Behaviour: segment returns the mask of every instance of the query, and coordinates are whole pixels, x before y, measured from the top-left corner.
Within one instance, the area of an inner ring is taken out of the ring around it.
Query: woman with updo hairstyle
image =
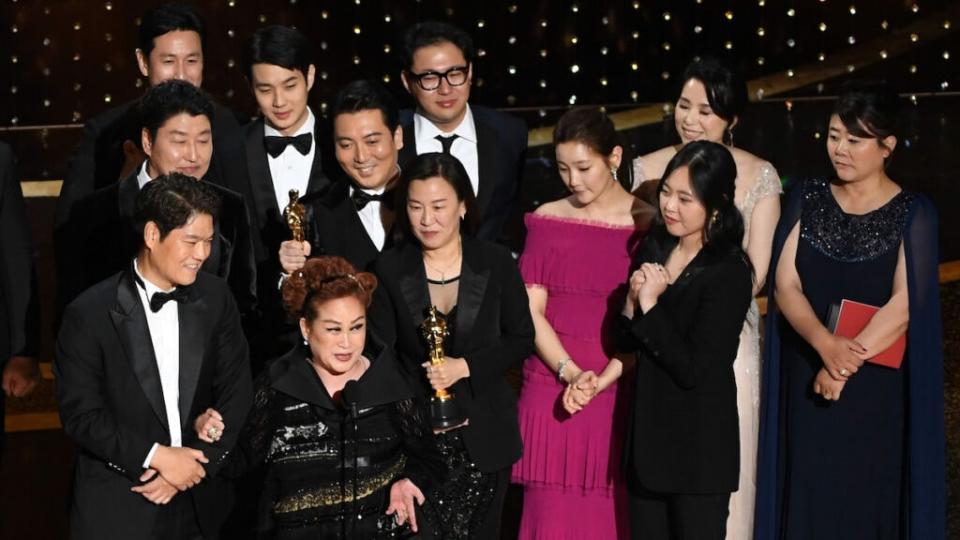
[[[734,145],[734,132],[747,101],[747,87],[736,71],[716,58],[702,55],[688,64],[682,78],[683,83],[674,108],[674,123],[679,142],[637,158],[633,162],[632,187],[641,198],[655,197],[655,190],[667,164],[685,144],[699,139],[723,144],[731,153],[737,168],[734,202],[743,216],[745,229],[743,244],[754,268],[754,295],[763,288],[770,257],[773,234],[780,212],[781,183],[776,170],[770,163]],[[747,314],[734,367],[738,391],[741,472],[738,489],[731,498],[727,535],[731,539],[748,540],[752,537],[755,491],[756,450],[759,428],[760,379],[761,365],[760,336],[760,316],[757,304],[753,302]]]
[[[832,175],[803,182],[793,188],[778,226],[773,251],[765,343],[763,414],[759,457],[756,539],[943,539],[945,534],[945,459],[942,331],[939,306],[937,212],[927,197],[900,187],[886,169],[902,138],[899,96],[886,84],[853,82],[844,84],[829,120],[825,149],[833,166]],[[844,326],[851,308],[860,310],[862,323],[836,335],[834,328]]]
[[[753,277],[750,260],[742,246],[744,223],[734,201],[736,165],[726,146],[708,141],[693,141],[683,147],[670,161],[658,186],[659,213],[655,224],[635,260],[623,313],[618,320],[618,345],[621,350],[636,352],[635,391],[625,445],[625,476],[629,493],[632,538],[647,540],[721,540],[725,537],[730,495],[738,488],[739,454],[737,392],[733,367],[744,319],[751,301]]]
[[[475,199],[467,173],[458,158],[442,153],[419,154],[403,171],[397,188],[397,221],[407,240],[383,252],[373,266],[380,283],[372,315],[378,333],[395,344],[399,360],[418,396],[427,400],[439,390],[450,391],[466,421],[435,415],[438,443],[448,475],[445,483],[427,495],[435,514],[425,516],[424,537],[451,539],[499,539],[500,518],[512,464],[520,457],[522,449],[517,421],[516,396],[506,378],[507,371],[520,363],[533,349],[534,332],[523,284],[514,259],[505,247],[472,237],[472,228],[476,216]],[[422,325],[433,307],[446,322],[443,364],[432,365]]]
[[[625,299],[624,277],[628,275],[630,262],[646,231],[654,209],[629,194],[616,179],[623,155],[613,123],[605,113],[593,108],[576,108],[562,115],[554,131],[555,156],[559,175],[571,194],[561,199],[544,204],[526,216],[527,238],[520,265],[536,330],[535,353],[525,360],[519,411],[525,453],[513,469],[512,480],[524,486],[524,499],[519,539],[619,538],[628,533],[624,488],[619,465],[625,421],[625,387],[617,384],[625,366],[613,347],[610,324]]]
[[[298,321],[304,342],[272,363],[256,380],[254,404],[229,465],[230,474],[237,476],[262,465],[264,477],[257,520],[257,538],[292,540],[314,538],[349,539],[406,538],[417,531],[424,494],[443,479],[441,461],[425,412],[402,374],[391,349],[367,332],[367,310],[378,282],[373,274],[358,271],[341,257],[323,256],[311,259],[283,283],[282,294],[285,310]],[[196,427],[201,438],[213,443],[226,428],[212,409],[196,420]]]

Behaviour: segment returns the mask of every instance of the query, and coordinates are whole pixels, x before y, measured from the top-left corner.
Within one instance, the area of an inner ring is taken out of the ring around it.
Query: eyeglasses
[[[408,72],[414,79],[418,85],[422,90],[429,91],[435,90],[440,87],[442,80],[446,80],[448,85],[452,87],[457,87],[461,86],[467,82],[469,73],[469,64],[462,66],[455,66],[443,72],[430,71],[420,74]]]

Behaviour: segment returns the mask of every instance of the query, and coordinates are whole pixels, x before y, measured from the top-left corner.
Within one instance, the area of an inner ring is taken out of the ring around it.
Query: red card
[[[859,302],[843,299],[839,307],[835,305],[831,307],[831,312],[829,318],[829,327],[835,335],[853,339],[865,328],[875,314],[880,308]],[[871,363],[899,369],[902,363],[906,347],[906,332],[886,350],[866,360]]]

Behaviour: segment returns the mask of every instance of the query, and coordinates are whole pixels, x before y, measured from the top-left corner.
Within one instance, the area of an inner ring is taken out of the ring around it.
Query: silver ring
[[[214,439],[218,438],[220,434],[220,430],[215,427],[211,427],[207,429],[207,434],[209,438]]]

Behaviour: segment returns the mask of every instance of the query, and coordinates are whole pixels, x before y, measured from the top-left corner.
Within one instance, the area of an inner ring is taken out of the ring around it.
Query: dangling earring
[[[618,182],[617,168],[611,167],[611,172],[614,182]]]
[[[303,345],[308,345],[307,335],[303,335]]]
[[[710,223],[711,226],[715,226],[718,221],[719,213],[715,211],[711,218]]]

